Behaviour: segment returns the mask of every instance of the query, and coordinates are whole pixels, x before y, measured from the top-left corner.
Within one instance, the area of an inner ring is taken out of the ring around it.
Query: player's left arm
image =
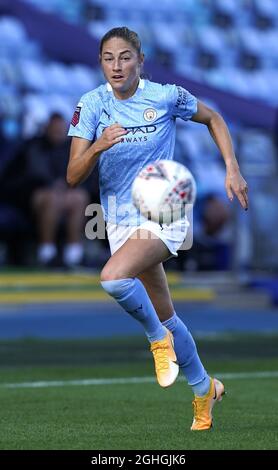
[[[240,202],[241,206],[246,210],[248,209],[248,194],[247,196],[248,187],[246,182],[240,172],[239,166],[235,155],[231,138],[227,125],[221,115],[198,100],[197,111],[192,117],[191,120],[195,122],[201,123],[206,125],[211,135],[219,149],[222,155],[226,165],[226,176],[225,185],[227,194],[230,200],[233,201],[233,195],[235,194]]]

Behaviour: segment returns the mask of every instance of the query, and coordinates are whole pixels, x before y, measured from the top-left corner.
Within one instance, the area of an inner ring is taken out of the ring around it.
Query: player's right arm
[[[94,168],[97,162],[99,157],[103,151],[107,150],[122,140],[122,138],[127,132],[120,124],[116,123],[106,128],[98,139],[93,143],[89,140],[79,137],[72,137],[69,162],[67,170],[67,181],[70,186],[74,187],[85,180],[90,174]]]

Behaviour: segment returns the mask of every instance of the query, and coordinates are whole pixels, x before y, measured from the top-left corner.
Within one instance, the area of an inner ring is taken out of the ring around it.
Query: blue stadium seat
[[[106,31],[113,27],[125,24],[132,29],[137,30],[142,38],[144,50],[150,59],[155,56],[181,74],[248,97],[255,96],[259,99],[268,99],[275,94],[276,84],[267,79],[273,75],[270,71],[278,67],[278,15],[277,2],[273,0],[218,0],[205,2],[201,0],[175,0],[174,6],[172,0],[130,2],[130,0],[87,0],[91,7],[101,9],[102,15],[98,20],[88,20],[88,29],[95,38],[100,39]],[[84,24],[86,13],[75,0],[51,0],[44,4],[37,0],[28,0],[39,8],[43,8],[61,15],[66,19],[78,20]],[[263,18],[273,19],[272,24],[263,23]],[[256,75],[252,78],[249,71],[256,70]],[[243,82],[250,77],[250,87]],[[231,72],[235,74],[235,81],[230,76]],[[268,94],[264,80],[270,90]],[[221,14],[225,23],[221,24]],[[256,95],[254,87],[259,87]],[[264,70],[269,70],[268,74],[264,74]]]
[[[100,9],[104,14],[97,20],[87,20],[85,10],[77,0],[51,0],[43,3],[39,0],[27,0],[37,7],[58,14],[71,21],[83,23],[87,21],[87,28],[95,38],[100,39],[110,28],[124,24],[140,33],[146,56],[151,59],[155,56],[175,71],[187,77],[242,96],[265,100],[270,103],[278,103],[277,95],[278,37],[277,32],[278,16],[275,0],[256,0],[248,1],[218,0],[206,2],[202,0],[175,0],[174,9],[172,0],[130,2],[130,0],[88,0],[87,4]],[[1,38],[0,51],[0,94],[7,93],[10,110],[16,108],[15,104],[18,98],[18,87],[30,96],[38,95],[38,102],[47,104],[46,96],[52,96],[61,104],[58,94],[64,100],[66,112],[74,105],[79,96],[99,83],[101,73],[79,64],[67,65],[52,62],[45,56],[36,42],[29,38],[22,24],[13,17],[0,17]],[[231,22],[226,28],[216,26],[215,17],[219,12],[229,17]],[[259,15],[274,18],[273,26],[264,29],[256,22]]]

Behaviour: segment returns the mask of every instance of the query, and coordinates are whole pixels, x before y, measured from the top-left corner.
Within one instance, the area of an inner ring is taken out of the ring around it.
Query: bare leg
[[[151,344],[151,350],[153,354],[158,383],[163,387],[170,386],[177,378],[179,367],[176,363],[176,355],[174,350],[172,334],[162,324],[143,284],[137,277],[142,273],[161,264],[161,262],[169,257],[169,251],[164,243],[157,237],[153,236],[149,238],[150,231],[140,229],[118,250],[117,250],[104,267],[101,274],[101,282],[103,287],[109,294],[115,298],[121,307],[135,319],[141,323]],[[141,234],[140,238],[135,236]]]
[[[39,239],[41,244],[46,243],[54,243],[57,228],[63,209],[64,204],[63,199],[57,191],[50,189],[42,189],[35,192],[32,201],[32,205],[36,215],[38,225]]]
[[[104,267],[101,273],[101,281],[121,279],[138,277],[138,275],[155,266],[165,260],[169,257],[169,251],[165,244],[157,237],[152,233],[152,239],[148,238],[149,231],[140,229],[135,232],[131,238],[127,240],[123,246],[113,254]]]
[[[174,309],[169,290],[167,279],[162,263],[150,268],[142,273],[138,277],[143,283],[155,309],[161,322],[168,320],[174,313]]]
[[[75,189],[66,191],[65,196],[65,202],[67,214],[67,220],[66,218],[67,228],[67,243],[80,243],[84,231],[85,219],[85,209],[88,204],[89,200],[88,195],[86,191],[82,189]]]

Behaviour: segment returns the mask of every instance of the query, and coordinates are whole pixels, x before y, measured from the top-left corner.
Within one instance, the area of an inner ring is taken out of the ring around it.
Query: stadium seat
[[[27,0],[39,8],[46,9],[75,22],[86,23],[89,31],[96,39],[100,39],[110,28],[124,24],[140,33],[144,50],[150,60],[154,57],[183,75],[212,85],[221,89],[237,93],[241,96],[254,97],[264,100],[275,96],[276,84],[268,79],[272,75],[271,70],[276,70],[278,63],[278,42],[277,38],[278,16],[277,6],[275,0],[255,0],[234,2],[233,0],[216,0],[212,3],[201,0],[175,0],[174,9],[172,0],[162,0],[155,2],[144,0],[132,3],[128,0],[88,0],[87,4],[93,9],[101,10],[101,15],[96,19],[86,18],[86,8],[78,8],[75,0],[52,0],[44,4],[37,0]],[[252,78],[248,71],[256,70],[256,76]],[[243,82],[250,77],[250,87]],[[257,85],[259,89],[257,95],[254,91]],[[235,72],[235,80],[229,75]],[[265,82],[270,89],[267,94]]]

